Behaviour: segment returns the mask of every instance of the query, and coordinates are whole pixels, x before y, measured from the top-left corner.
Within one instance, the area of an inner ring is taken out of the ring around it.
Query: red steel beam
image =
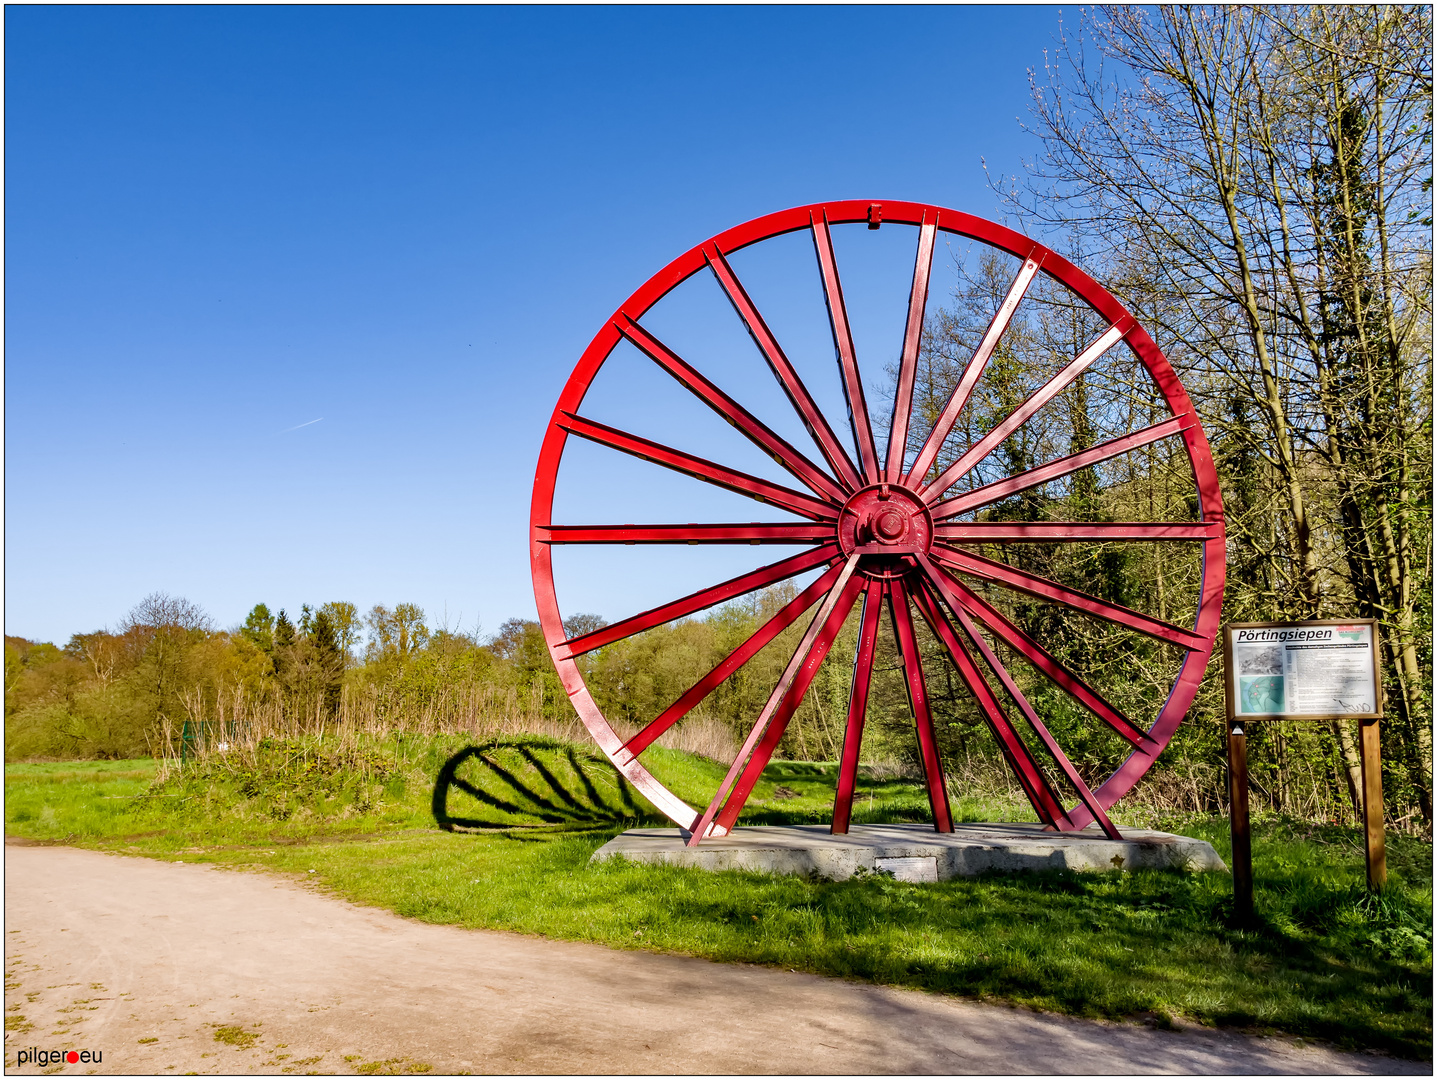
[[[826,216],[814,214],[811,229],[823,287],[854,439],[859,455],[864,482],[870,484],[879,482],[877,453],[864,391],[857,364],[855,350],[833,249],[830,229]]]
[[[950,397],[933,430],[928,436],[904,482],[911,487],[921,480],[933,463],[956,421],[957,417],[969,399],[984,369],[1042,263],[1043,255],[1035,253],[1026,259],[994,317],[977,349],[965,367],[963,375]]]
[[[652,543],[667,544],[795,544],[818,543],[835,539],[835,529],[831,523],[759,523],[619,525],[563,525],[533,526],[536,541],[550,544],[581,543],[624,544]]]
[[[654,720],[624,744],[620,763],[630,761],[693,709],[724,681],[736,672],[831,589],[841,572],[842,566],[834,565],[773,616],[748,639],[731,653]]]
[[[1207,648],[1207,640],[1193,632],[1062,585],[1054,581],[961,550],[935,547],[931,554],[934,561],[951,568],[1057,604],[1073,608],[1191,651]]]
[[[923,222],[920,226],[904,341],[901,353],[887,451],[885,480],[897,484],[904,475],[903,468],[912,409],[912,398],[928,293],[936,231],[936,214],[925,213]]]
[[[842,481],[854,488],[862,486],[861,478],[818,407],[717,245],[711,243],[703,249],[709,265],[788,397],[833,471]]]
[[[1017,521],[979,521],[935,524],[935,534],[939,537],[956,543],[1094,541],[1100,542],[1129,541],[1178,541],[1209,540],[1221,534],[1223,526],[1220,522],[1081,522],[1057,521],[1027,522]]]
[[[587,653],[622,639],[794,576],[830,561],[838,554],[837,544],[831,544],[798,554],[715,585],[583,635],[566,640],[553,651],[558,659],[567,659]]]
[[[928,593],[929,584],[923,582],[913,593],[918,608],[949,654],[990,728],[997,738],[1001,750],[1040,818],[1054,828],[1067,830],[1071,825],[1058,798],[1030,752],[1010,723],[967,649],[952,627],[935,598]]]
[[[831,615],[846,594],[860,557],[854,554],[845,561],[838,577],[794,652],[784,672],[707,808],[695,818],[687,845],[696,846],[708,833],[720,808],[729,796],[740,773],[763,736]]]
[[[818,494],[842,503],[847,495],[847,491],[815,464],[632,319],[621,313],[613,322],[615,329],[677,381],[763,450],[777,463]]]
[[[942,572],[925,557],[920,556],[919,560],[945,603],[954,610],[964,609],[987,625],[993,633],[1120,735],[1139,749],[1153,746],[1153,740],[1138,728],[1083,680],[1064,666],[1034,639],[962,582]]]
[[[871,581],[866,590],[855,657],[844,741],[838,772],[831,833],[844,834],[848,832],[859,761],[884,591],[883,582]]]
[[[779,507],[801,516],[816,520],[836,520],[841,507],[773,483],[604,424],[565,412],[559,426],[575,435],[717,486]]]
[[[1016,683],[964,611],[960,609],[954,612],[967,638],[977,649],[987,665],[993,672],[1069,782],[1077,792],[1080,799],[1110,839],[1118,840],[1123,839],[1091,791]]]
[[[935,505],[931,509],[933,519],[940,520],[994,502],[1013,494],[1065,476],[1123,453],[1178,434],[1197,424],[1197,419],[1191,412],[1019,474],[975,489]]]
[[[896,640],[902,660],[911,709],[914,716],[928,794],[936,832],[953,832],[953,824],[921,661],[908,604],[907,590],[902,579],[891,582],[889,590],[891,616]]]
[[[837,605],[829,615],[782,700],[762,738],[754,750],[723,808],[715,819],[715,826],[726,833],[733,828],[749,796],[780,742],[790,720],[800,705],[864,584],[856,575],[847,584]]]
[[[1137,322],[1130,316],[1124,316],[1094,341],[1077,357],[964,454],[937,479],[920,490],[920,495],[931,503],[937,499],[964,475],[985,458],[1038,411],[1135,327]]]

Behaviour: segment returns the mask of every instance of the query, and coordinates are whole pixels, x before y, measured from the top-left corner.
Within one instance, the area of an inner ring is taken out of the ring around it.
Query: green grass
[[[408,739],[401,737],[344,751],[299,741],[274,742],[253,761],[219,759],[186,766],[180,775],[159,784],[156,761],[6,764],[6,816],[9,832],[33,839],[85,844],[127,842],[136,850],[163,854],[218,846],[339,840],[444,826],[461,831],[567,831],[623,825],[665,823],[596,751],[534,736],[472,744],[461,738]],[[788,824],[827,820],[833,802],[834,765],[775,761],[757,783],[741,821],[746,824]],[[703,806],[723,777],[723,765],[677,751],[653,747],[644,757],[650,770],[682,799]],[[911,781],[864,781],[855,800],[853,821],[925,821],[930,818],[925,794]],[[996,820],[1021,808],[976,800],[958,800],[953,811],[959,820]]]
[[[874,876],[842,883],[587,860],[598,846],[635,821],[643,804],[590,752],[539,739],[492,745],[456,763],[444,788],[443,813],[467,832],[435,827],[435,782],[466,744],[436,740],[378,747],[367,762],[327,760],[318,747],[280,747],[260,769],[191,769],[185,779],[146,789],[154,763],[6,766],[7,832],[115,850],[296,874],[349,899],[426,921],[766,964],[1094,1017],[1175,1019],[1298,1035],[1420,1059],[1431,1057],[1431,844],[1389,836],[1390,889],[1375,898],[1364,889],[1360,838],[1355,829],[1260,819],[1253,830],[1258,925],[1244,930],[1230,928],[1231,884],[1227,875],[1160,872],[1011,875],[912,885]],[[824,821],[832,805],[833,765],[777,762],[766,771],[742,820],[754,824]],[[861,782],[854,820],[928,820],[927,799],[917,784]],[[655,749],[644,758],[671,789],[694,804],[712,790],[722,770],[712,762]],[[963,820],[1027,819],[1026,808],[992,801],[955,800],[955,815]],[[1189,817],[1161,827],[1208,840],[1227,858],[1227,820]],[[143,794],[178,798],[99,798]]]
[[[49,840],[112,837],[132,822],[131,809],[137,797],[146,794],[159,764],[151,759],[102,762],[91,761],[30,764],[5,764],[6,833],[12,835]]]

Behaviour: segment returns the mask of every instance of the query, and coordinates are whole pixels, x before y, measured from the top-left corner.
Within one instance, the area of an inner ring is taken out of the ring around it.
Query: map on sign
[[[1232,700],[1234,716],[1358,716],[1378,713],[1379,705],[1373,624],[1369,622],[1347,624],[1332,622],[1228,627]]]

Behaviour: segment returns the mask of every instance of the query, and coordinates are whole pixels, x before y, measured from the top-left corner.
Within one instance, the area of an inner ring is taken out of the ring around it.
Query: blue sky
[[[14,7],[6,8],[6,632],[48,641],[114,624],[145,594],[159,589],[195,600],[227,627],[259,601],[296,611],[302,602],[420,603],[435,623],[491,632],[506,618],[534,613],[527,558],[528,502],[540,440],[560,389],[587,342],[628,293],[680,252],[733,224],[792,205],[837,198],[910,199],[999,216],[980,161],[1008,173],[1037,148],[1018,124],[1028,105],[1028,68],[1040,68],[1060,25],[1053,7],[783,8]],[[589,568],[567,607],[619,618],[662,598],[667,584]]]

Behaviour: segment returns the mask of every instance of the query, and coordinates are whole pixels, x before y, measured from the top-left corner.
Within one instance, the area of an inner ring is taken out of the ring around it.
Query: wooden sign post
[[[1362,793],[1368,886],[1374,891],[1382,888],[1386,879],[1379,727],[1383,711],[1376,620],[1361,620],[1317,620],[1294,623],[1231,623],[1224,626],[1223,639],[1235,912],[1240,923],[1252,919],[1251,839],[1248,812],[1246,729],[1251,722],[1278,719],[1325,720],[1359,720],[1361,731]]]
[[[1229,721],[1227,727],[1232,865],[1234,887],[1235,915],[1239,923],[1250,923],[1253,909],[1253,886],[1251,860],[1251,839],[1248,809],[1248,790],[1246,735],[1241,721]]]
[[[1363,719],[1360,724],[1361,737],[1360,744],[1363,796],[1366,868],[1369,891],[1380,891],[1386,884],[1386,868],[1379,719]]]

